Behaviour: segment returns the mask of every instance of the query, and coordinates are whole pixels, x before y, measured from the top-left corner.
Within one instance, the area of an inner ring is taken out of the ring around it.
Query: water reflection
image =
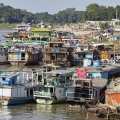
[[[33,104],[30,104],[26,105],[18,106],[2,107],[0,109],[0,120],[29,120],[27,119],[32,120],[92,120],[90,119],[94,120],[98,120],[98,119],[94,117],[94,116],[90,114],[88,115],[87,113],[87,112],[81,110],[79,106],[75,107],[71,107],[68,105],[45,105]],[[88,116],[88,117],[87,119],[87,114]]]

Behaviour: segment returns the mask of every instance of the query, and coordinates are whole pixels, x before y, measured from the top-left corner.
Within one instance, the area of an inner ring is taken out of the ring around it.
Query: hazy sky
[[[109,5],[113,6],[120,5],[120,0],[0,0],[0,3],[4,3],[6,5],[11,5],[13,7],[18,8],[25,9],[32,12],[44,12],[55,13],[66,8],[75,8],[79,10],[85,10],[85,8],[88,4],[93,3],[97,3],[101,5]]]

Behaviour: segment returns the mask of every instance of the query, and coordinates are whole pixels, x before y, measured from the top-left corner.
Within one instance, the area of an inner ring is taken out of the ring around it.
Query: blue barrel
[[[100,60],[94,60],[93,63],[94,68],[95,67],[99,67],[100,65]]]
[[[93,65],[92,64],[92,60],[90,59],[84,59],[83,62],[83,66],[86,67]]]

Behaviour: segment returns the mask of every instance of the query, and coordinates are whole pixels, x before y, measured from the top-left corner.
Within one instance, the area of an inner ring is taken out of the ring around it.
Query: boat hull
[[[14,98],[7,100],[3,100],[1,101],[1,105],[6,106],[13,105],[17,105],[22,104],[29,103],[33,101],[32,97],[25,97],[21,98],[17,97],[19,98]]]
[[[42,104],[49,105],[57,103],[55,101],[55,100],[50,99],[46,99],[38,98],[37,100],[36,98],[36,103],[40,104],[44,105]]]
[[[9,61],[11,65],[15,66],[19,66],[23,65],[21,66],[28,65],[36,65],[40,63],[36,61],[35,62],[33,61],[23,61],[25,62],[21,61]]]
[[[17,62],[13,61],[15,62],[10,61],[11,66],[12,65],[14,66],[18,65],[16,66],[20,66],[23,65],[21,66],[26,65],[27,62],[21,62],[15,61]]]

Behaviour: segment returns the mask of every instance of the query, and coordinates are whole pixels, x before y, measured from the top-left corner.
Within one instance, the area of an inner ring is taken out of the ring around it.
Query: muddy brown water
[[[11,106],[1,106],[0,109],[0,120],[102,120],[104,119],[100,119],[96,118],[95,114],[88,113],[84,110],[81,110],[80,106],[74,106],[70,107],[72,106],[65,104],[67,105],[61,104],[63,105],[48,105],[32,104],[25,104],[27,105]]]

